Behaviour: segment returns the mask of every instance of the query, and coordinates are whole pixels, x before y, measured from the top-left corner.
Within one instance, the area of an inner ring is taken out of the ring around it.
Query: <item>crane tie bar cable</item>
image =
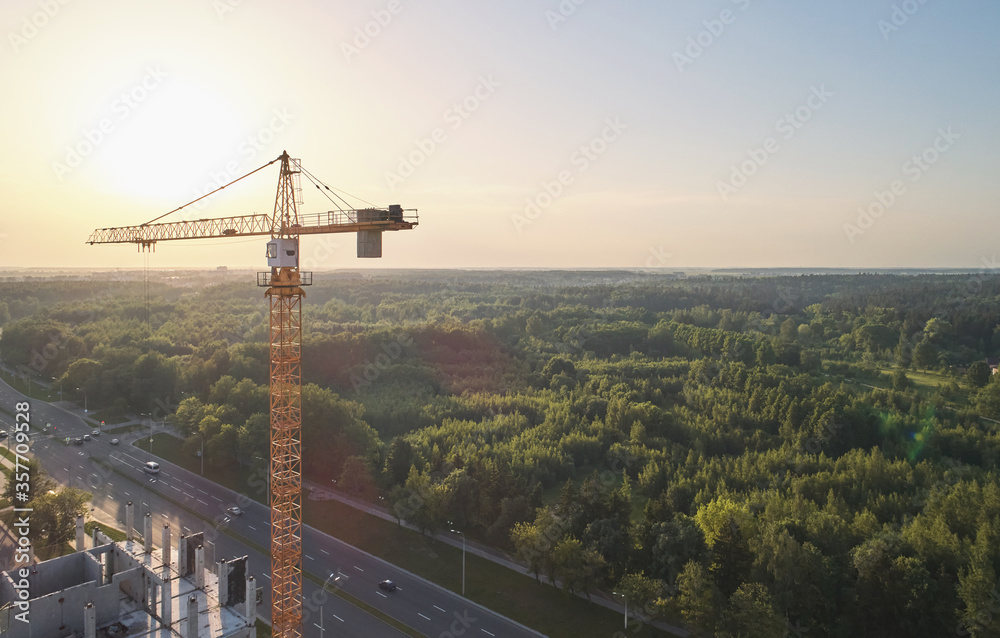
[[[279,157],[256,169],[200,197],[170,211],[141,225],[146,226],[153,223],[178,211],[216,193],[233,184],[267,167],[281,159],[280,155]]]

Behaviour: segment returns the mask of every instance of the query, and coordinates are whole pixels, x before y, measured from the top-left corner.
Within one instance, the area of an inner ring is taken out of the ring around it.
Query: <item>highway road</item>
[[[153,545],[158,545],[163,524],[170,525],[174,544],[179,535],[204,531],[207,542],[206,561],[248,555],[250,571],[264,590],[264,604],[258,607],[262,618],[269,620],[270,557],[257,549],[269,548],[269,508],[128,444],[143,434],[119,435],[120,445],[110,444],[115,435],[103,434],[80,446],[64,444],[64,437],[81,437],[94,428],[78,416],[42,401],[31,400],[33,452],[49,474],[60,483],[88,490],[94,495],[92,504],[120,522],[125,521],[125,502],[135,503],[135,527],[141,532],[145,513],[153,515]],[[336,588],[428,637],[476,636],[480,638],[541,636],[533,631],[312,528],[303,527],[303,572]],[[399,636],[403,633],[337,595],[329,593],[309,579],[303,579],[304,636],[324,638],[329,630],[331,636]],[[16,402],[27,399],[0,380],[0,407],[12,413]],[[147,460],[156,460],[162,466],[159,475],[148,475],[142,469]],[[376,584],[383,579],[391,579],[399,585],[396,592],[382,592]],[[227,508],[236,504],[245,512],[238,516],[228,515]],[[55,427],[54,435],[39,434],[47,423]],[[5,430],[12,419],[0,413]],[[321,607],[325,632],[319,629]],[[249,543],[233,537],[228,530],[246,539]]]

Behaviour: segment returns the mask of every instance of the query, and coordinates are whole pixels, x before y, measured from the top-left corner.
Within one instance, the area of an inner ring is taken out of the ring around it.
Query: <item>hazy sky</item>
[[[143,223],[278,156],[285,149],[324,181],[382,207],[394,202],[421,211],[417,230],[386,235],[382,260],[356,260],[352,235],[305,238],[302,254],[309,269],[379,267],[654,267],[717,266],[981,267],[1000,255],[995,238],[1000,235],[1000,4],[993,0],[707,0],[702,2],[577,0],[479,2],[448,0],[305,1],[225,0],[3,0],[0,21],[6,35],[0,69],[5,96],[0,105],[2,212],[0,216],[0,265],[8,267],[140,267],[144,258],[132,247],[84,245],[93,228]],[[151,266],[264,267],[263,239],[160,242]],[[272,211],[278,170],[274,165],[176,220]],[[304,213],[332,208],[316,191],[305,191]]]

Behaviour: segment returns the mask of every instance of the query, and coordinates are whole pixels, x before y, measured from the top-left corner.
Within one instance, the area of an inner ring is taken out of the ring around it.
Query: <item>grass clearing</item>
[[[128,425],[103,429],[101,434],[110,435],[121,435],[145,429],[141,424],[132,424]]]
[[[954,381],[959,382],[955,377],[937,372],[908,369],[904,371],[908,379],[917,387],[933,391],[941,387],[946,386]],[[884,367],[878,370],[889,377],[897,371],[897,368]]]
[[[126,535],[124,531],[105,525],[96,521],[87,521],[84,526],[85,532],[88,537],[92,537],[94,528],[100,529],[102,533],[109,537],[112,541],[117,542],[126,541]]]

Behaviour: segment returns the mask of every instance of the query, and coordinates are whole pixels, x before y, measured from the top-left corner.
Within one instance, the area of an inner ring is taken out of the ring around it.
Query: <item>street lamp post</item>
[[[462,595],[465,596],[466,564],[466,538],[464,533],[456,529],[451,529],[450,531],[461,535],[463,540],[462,553]]]
[[[201,446],[200,451],[201,469],[200,473],[202,477],[204,474],[204,434],[201,434]]]
[[[86,390],[79,388],[79,387],[75,389],[79,392],[83,392],[85,397],[85,415],[88,411],[88,403],[87,398],[88,398]]]
[[[627,631],[628,625],[628,615],[627,598],[627,594],[617,592],[613,592],[614,595],[621,595],[624,599],[625,603],[624,605],[625,613],[624,626]]]

